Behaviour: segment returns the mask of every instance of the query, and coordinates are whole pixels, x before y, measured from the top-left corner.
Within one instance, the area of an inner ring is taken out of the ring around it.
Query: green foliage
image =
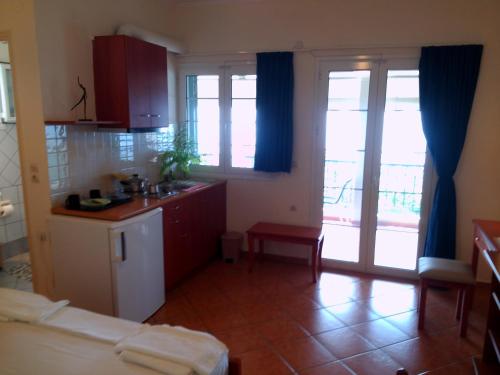
[[[158,160],[160,163],[160,174],[162,177],[171,172],[174,177],[187,177],[189,174],[191,165],[200,163],[200,157],[196,150],[196,144],[192,141],[189,138],[185,127],[181,126],[176,129],[173,139],[169,144],[166,151],[159,155]]]

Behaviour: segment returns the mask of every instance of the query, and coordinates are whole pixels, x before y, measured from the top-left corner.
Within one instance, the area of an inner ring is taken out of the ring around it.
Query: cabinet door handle
[[[151,114],[150,117],[156,118],[160,118],[161,117],[160,114]]]
[[[139,117],[144,117],[148,118],[152,117],[151,114],[140,114]]]

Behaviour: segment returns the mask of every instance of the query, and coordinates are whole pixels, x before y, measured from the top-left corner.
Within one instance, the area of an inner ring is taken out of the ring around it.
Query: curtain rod
[[[199,52],[180,54],[179,57],[191,57],[204,56],[208,57],[212,56],[231,55],[249,55],[264,52],[281,52],[288,51],[292,52],[317,53],[319,54],[334,51],[337,53],[353,51],[363,51],[367,52],[371,51],[390,50],[414,50],[418,49],[419,53],[422,47],[427,46],[442,46],[451,45],[474,44],[483,44],[480,42],[475,41],[435,42],[425,42],[416,44],[400,45],[386,45],[356,46],[335,46],[319,48],[304,48],[303,42],[299,40],[290,49],[282,48],[258,50],[229,51],[211,52]]]
[[[288,49],[284,48],[257,50],[229,51],[209,52],[198,52],[179,54],[180,57],[212,56],[231,55],[242,55],[271,52],[294,52],[317,53],[333,51],[340,52],[358,51],[363,50],[365,51],[388,50],[420,49],[424,44],[415,45],[395,46],[382,45],[376,46],[349,46],[335,47],[335,46],[324,48],[304,48],[298,47],[296,43],[293,48]]]

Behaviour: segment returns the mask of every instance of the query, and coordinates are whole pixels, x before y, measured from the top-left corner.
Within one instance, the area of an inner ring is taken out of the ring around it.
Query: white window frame
[[[223,170],[225,155],[223,129],[222,125],[224,122],[223,118],[224,116],[221,104],[221,100],[223,93],[223,69],[219,65],[213,64],[191,64],[180,67],[179,71],[179,98],[181,99],[179,102],[179,118],[181,126],[185,126],[187,120],[186,115],[186,77],[192,75],[219,75],[219,166],[197,165],[192,166],[192,170],[193,174],[197,174],[197,172],[202,171],[209,174],[220,174]]]
[[[194,176],[205,177],[210,177],[266,179],[275,178],[278,174],[274,174],[256,171],[252,168],[231,167],[231,131],[232,75],[252,75],[256,74],[256,60],[254,55],[251,57],[246,55],[219,59],[209,58],[204,59],[198,57],[195,62],[188,61],[179,63],[179,99],[179,119],[181,124],[186,123],[186,76],[193,75],[219,75],[219,87],[220,127],[219,138],[220,142],[219,157],[219,166],[194,165],[191,169]]]

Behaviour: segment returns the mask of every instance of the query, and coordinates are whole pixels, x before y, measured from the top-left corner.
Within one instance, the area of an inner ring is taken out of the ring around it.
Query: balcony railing
[[[423,165],[417,164],[406,164],[386,163],[381,166],[378,203],[378,225],[412,228],[417,229],[419,221],[421,206],[423,175]],[[362,170],[360,170],[360,164],[356,161],[326,160],[325,165],[325,177],[323,207],[324,211],[323,215],[325,221],[338,221],[347,222],[353,225],[359,224],[361,212],[362,192]]]

